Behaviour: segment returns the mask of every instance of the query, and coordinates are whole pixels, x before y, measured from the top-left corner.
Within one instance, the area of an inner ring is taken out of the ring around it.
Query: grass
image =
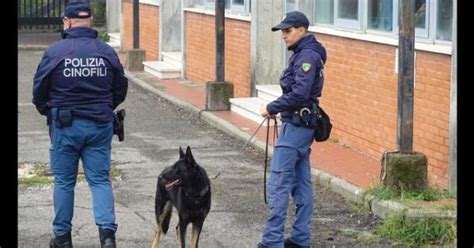
[[[363,203],[353,203],[353,207],[356,212],[360,214],[367,213],[371,212],[370,211],[370,209]]]
[[[437,189],[431,188],[427,188],[426,190],[419,192],[410,192],[402,190],[400,194],[394,191],[387,187],[383,186],[370,186],[365,192],[372,195],[377,199],[384,200],[415,200],[432,201],[436,201],[442,199],[450,198],[451,199],[456,199],[455,195],[444,190]]]
[[[27,176],[21,177],[18,178],[18,184],[21,185],[33,186],[34,185],[45,185],[53,183],[53,177],[49,171],[48,164],[40,163],[33,164],[28,172]],[[116,168],[113,164],[109,173],[111,180],[113,180],[121,177],[122,173],[120,169]],[[81,182],[85,180],[85,177],[83,173],[77,175],[77,182]]]
[[[377,235],[369,235],[362,233],[358,235],[357,234],[356,240],[362,244],[363,245],[368,245],[377,242],[381,240],[381,237]]]
[[[453,243],[456,238],[456,224],[454,220],[435,218],[413,219],[408,219],[401,215],[387,217],[382,224],[376,229],[376,233],[378,236],[387,238],[393,241],[408,245],[420,246],[421,245],[444,245]]]
[[[375,234],[380,238],[387,238],[395,242],[411,246],[432,245],[443,245],[455,243],[456,235],[456,222],[452,219],[444,219],[439,217],[419,218],[407,218],[402,214],[387,217],[380,226],[377,227]],[[398,193],[386,187],[380,185],[378,186],[371,186],[364,193],[373,195],[376,199],[383,200],[392,200],[405,202],[405,205],[411,208],[416,208],[426,204],[436,209],[454,211],[456,210],[456,205],[445,204],[446,201],[439,201],[445,199],[456,199],[455,195],[444,190],[433,188],[428,188],[420,192],[410,192],[402,190]],[[364,238],[362,237],[362,243]]]
[[[52,177],[42,176],[32,176],[34,177],[23,178],[19,178],[18,183],[19,184],[31,186],[34,185],[40,185],[51,184],[53,180]]]

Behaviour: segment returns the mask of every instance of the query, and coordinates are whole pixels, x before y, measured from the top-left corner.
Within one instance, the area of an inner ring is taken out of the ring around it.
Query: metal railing
[[[64,11],[65,1],[63,0],[18,0],[17,10],[18,12],[18,30],[60,31],[62,28],[62,24],[61,15]]]

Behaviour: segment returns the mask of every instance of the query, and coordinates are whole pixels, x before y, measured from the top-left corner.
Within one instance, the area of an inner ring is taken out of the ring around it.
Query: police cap
[[[64,13],[64,17],[72,18],[76,18],[83,19],[91,17],[91,9],[89,4],[87,1],[73,0],[69,0],[67,5],[65,8]],[[88,14],[84,14],[80,15],[81,12],[85,12]]]
[[[299,27],[303,27],[308,28],[309,24],[309,21],[307,17],[302,12],[296,11],[291,11],[293,12],[288,12],[284,17],[282,21],[271,29],[272,31],[276,31],[289,28],[292,27],[298,28]]]

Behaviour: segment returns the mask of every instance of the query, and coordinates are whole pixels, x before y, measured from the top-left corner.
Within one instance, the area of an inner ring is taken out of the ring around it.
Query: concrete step
[[[182,66],[182,53],[180,52],[161,52],[162,58],[163,61],[167,63],[172,64],[179,66]]]
[[[108,33],[108,34],[110,38],[108,42],[106,43],[108,44],[114,48],[120,48],[120,33]]]
[[[257,97],[264,100],[269,102],[274,100],[278,98],[278,97],[282,95],[282,93],[280,85],[258,85],[256,86],[257,92]]]
[[[259,98],[253,97],[249,98],[233,98],[229,99],[231,104],[231,111],[232,111],[246,118],[259,124],[265,119],[260,115],[260,108],[261,104],[265,104],[268,103],[268,102]],[[277,125],[281,125],[281,122],[279,116],[277,116]],[[272,121],[269,125],[273,125]],[[267,122],[265,122],[265,127],[267,124]]]
[[[167,63],[163,61],[144,61],[143,63],[145,72],[151,73],[161,79],[172,79],[181,78],[181,67],[173,64]]]

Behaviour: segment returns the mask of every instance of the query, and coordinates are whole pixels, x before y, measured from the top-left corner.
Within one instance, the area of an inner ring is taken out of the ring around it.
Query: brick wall
[[[326,46],[328,53],[328,58],[325,70],[326,78],[321,103],[330,114],[334,127],[332,137],[339,142],[376,159],[380,159],[384,151],[395,151],[397,147],[397,122],[398,80],[395,71],[395,57],[396,47],[363,41],[325,35],[317,34],[318,39]],[[449,131],[449,110],[451,66],[451,56],[417,51],[416,58],[416,69],[414,111],[414,151],[421,152],[427,155],[429,165],[428,170],[430,182],[446,188],[448,181]]]
[[[204,84],[208,81],[215,80],[215,17],[213,16],[189,12],[185,12],[185,32],[186,66],[185,77],[190,80]],[[225,79],[234,83],[234,97],[250,97],[250,22],[226,18],[225,23]]]
[[[140,17],[139,24],[139,38],[140,42],[139,45],[140,49],[146,50],[146,61],[154,60],[158,60],[159,40],[159,7],[154,5],[140,4],[139,7],[139,13]],[[128,50],[133,48],[133,3],[129,0],[123,0],[122,2],[123,20],[124,24],[123,28],[124,36],[124,49]]]

